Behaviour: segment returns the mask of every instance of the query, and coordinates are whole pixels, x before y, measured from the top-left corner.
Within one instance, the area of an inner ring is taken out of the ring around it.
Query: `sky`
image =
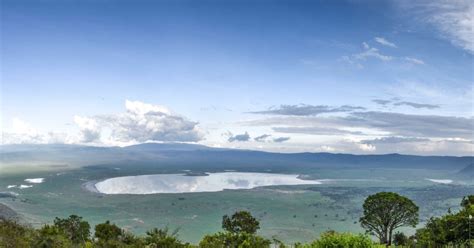
[[[469,0],[391,1],[215,0],[140,1],[74,0],[2,0],[1,5],[1,88],[0,95],[2,144],[45,144],[59,143],[101,146],[123,146],[147,142],[188,142],[211,146],[281,152],[322,152],[368,154],[397,153],[427,155],[473,155],[474,147],[473,91],[474,73],[474,2]]]

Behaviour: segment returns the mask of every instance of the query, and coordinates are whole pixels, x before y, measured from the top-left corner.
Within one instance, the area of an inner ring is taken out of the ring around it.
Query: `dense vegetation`
[[[223,231],[213,234],[207,235],[196,245],[183,242],[177,237],[177,230],[171,231],[167,228],[150,230],[143,236],[137,236],[122,229],[109,221],[99,224],[95,226],[93,236],[90,224],[79,216],[73,215],[63,219],[57,217],[51,225],[46,225],[38,229],[23,225],[14,220],[0,219],[0,247],[11,248],[33,247],[46,248],[78,247],[121,248],[147,247],[152,248],[183,248],[192,247],[215,248],[244,248],[289,247],[276,239],[270,240],[256,234],[260,226],[259,221],[246,211],[238,211],[231,216],[223,215],[222,224]],[[474,213],[474,195],[464,197],[461,203],[461,210],[456,213],[448,212],[445,216],[431,218],[425,226],[417,230],[415,235],[408,237],[402,232],[392,233],[400,226],[415,226],[418,222],[418,207],[409,199],[392,192],[381,192],[368,197],[363,205],[364,213],[360,220],[361,225],[367,230],[367,234],[361,234],[339,233],[332,231],[322,234],[320,238],[308,244],[297,243],[291,246],[297,248],[350,248],[381,247],[390,246],[393,242],[394,246],[417,247],[470,247],[474,244],[470,227]],[[372,241],[368,234],[375,235],[379,240],[380,245]]]

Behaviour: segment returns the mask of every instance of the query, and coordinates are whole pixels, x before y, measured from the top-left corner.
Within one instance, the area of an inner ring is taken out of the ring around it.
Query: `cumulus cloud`
[[[101,115],[92,116],[88,117],[84,116],[74,116],[73,120],[79,130],[78,134],[70,134],[52,132],[46,133],[42,133],[33,128],[25,122],[15,118],[13,121],[11,132],[2,132],[2,144],[32,143],[36,144],[53,143],[72,143],[102,145],[126,145],[147,142],[147,141],[168,142],[196,142],[203,139],[203,134],[198,127],[198,123],[176,114],[162,106],[144,103],[139,101],[131,101],[127,100],[125,103],[125,112],[117,114]]]
[[[398,47],[394,44],[395,43],[390,42],[384,38],[382,37],[375,37],[374,40],[378,43],[383,45],[386,46],[394,48]]]
[[[98,123],[95,119],[91,118],[78,116],[74,116],[74,120],[75,124],[79,127],[80,132],[79,137],[80,135],[80,142],[87,143],[98,141],[100,138],[100,131],[101,133],[100,127]]]
[[[364,107],[345,105],[337,107],[333,107],[325,105],[315,105],[317,106],[311,105],[302,104],[298,105],[281,105],[278,107],[272,107],[267,110],[251,112],[250,113],[256,114],[279,115],[305,116],[319,115],[320,114],[328,113],[349,112],[359,110],[365,110]]]
[[[229,142],[233,142],[237,141],[238,142],[242,142],[249,141],[250,139],[250,134],[249,136],[248,132],[246,132],[242,134],[232,135],[231,133],[231,135],[228,139]]]
[[[370,144],[366,144],[360,143],[362,144],[358,144],[358,148],[363,151],[366,152],[372,152],[376,150],[376,146]]]
[[[163,106],[149,104],[138,101],[131,101],[127,100],[125,104],[126,112],[115,115],[104,115],[93,117],[101,124],[111,129],[110,139],[122,142],[135,142],[140,143],[148,141],[177,142],[194,142],[199,141],[203,138],[203,134],[197,127],[198,123],[187,119],[186,118],[175,114]]]
[[[12,119],[11,125],[11,129],[7,131],[2,130],[1,141],[2,144],[43,144],[66,143],[67,141],[67,136],[65,133],[51,132],[43,133],[33,127],[27,122],[16,117]]]
[[[279,138],[275,138],[274,137],[273,142],[280,143],[290,140],[290,137],[277,137]]]

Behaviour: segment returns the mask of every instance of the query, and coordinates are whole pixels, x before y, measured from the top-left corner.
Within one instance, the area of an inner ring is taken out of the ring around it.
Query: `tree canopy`
[[[460,246],[469,244],[469,236],[474,239],[474,195],[470,195],[462,199],[461,204],[461,210],[456,213],[449,212],[448,214],[440,217],[431,217],[425,227],[417,230],[416,235],[419,243],[428,246],[436,246],[451,245]],[[469,224],[472,226],[470,231]],[[471,230],[471,236],[469,233]]]
[[[375,234],[379,239],[382,244],[391,245],[393,231],[402,226],[410,226],[414,227],[418,224],[419,218],[418,213],[419,209],[414,202],[407,198],[396,193],[390,192],[381,192],[370,196],[365,201],[363,205],[363,215],[360,219],[361,226],[371,233]]]
[[[239,211],[237,212],[236,212],[230,217],[226,215],[223,216],[222,224],[222,228],[227,231],[235,233],[239,233],[243,232],[251,234],[255,234],[260,227],[260,224],[258,220],[252,216],[250,212],[246,211]]]

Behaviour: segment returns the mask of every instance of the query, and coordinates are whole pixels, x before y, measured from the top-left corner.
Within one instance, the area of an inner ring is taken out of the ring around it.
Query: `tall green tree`
[[[223,216],[222,224],[222,228],[227,231],[234,233],[239,233],[243,232],[251,234],[255,234],[260,227],[260,224],[258,220],[252,216],[250,212],[246,211],[237,211],[239,212],[235,212],[230,218],[227,214]]]
[[[121,228],[107,220],[106,222],[95,225],[95,235],[96,239],[94,243],[94,247],[101,248],[134,248],[145,247],[144,239],[136,236],[131,233],[121,229]]]
[[[63,219],[56,217],[54,221],[54,226],[58,228],[64,232],[72,243],[77,244],[85,244],[85,242],[89,240],[90,236],[90,224],[86,221],[82,220],[82,217],[75,215],[71,215],[67,218]]]
[[[361,226],[371,233],[377,236],[382,244],[391,245],[393,231],[402,226],[410,226],[415,227],[419,220],[418,207],[414,202],[407,198],[396,193],[390,192],[382,192],[368,196],[363,205],[363,215],[360,219]]]
[[[105,242],[113,240],[119,240],[122,233],[123,232],[121,228],[107,220],[106,222],[98,224],[95,227],[95,237],[101,242]]]

